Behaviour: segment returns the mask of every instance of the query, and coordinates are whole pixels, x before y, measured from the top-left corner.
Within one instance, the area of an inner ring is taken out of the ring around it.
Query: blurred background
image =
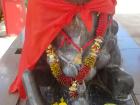
[[[140,45],[140,28],[139,30],[140,26],[140,7],[139,3],[140,5],[140,0],[117,0],[118,3],[116,9],[116,14],[115,18],[127,31],[132,38],[135,38],[133,39],[137,42],[136,43]]]

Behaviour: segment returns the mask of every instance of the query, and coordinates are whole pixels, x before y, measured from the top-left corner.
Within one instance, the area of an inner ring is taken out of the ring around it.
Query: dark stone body
[[[117,22],[113,21],[114,22],[110,25],[108,27],[104,36],[104,40],[102,48],[100,53],[98,56],[95,68],[92,68],[90,73],[88,77],[85,79],[93,81],[92,80],[96,74],[100,75],[100,77],[106,86],[111,92],[112,96],[118,99],[121,97],[125,98],[129,95],[132,90],[134,85],[132,77],[121,69],[121,57],[119,49],[117,43],[117,39],[116,35],[118,31],[118,26]],[[60,60],[62,69],[65,75],[73,77],[76,76],[80,69],[81,65],[75,64],[73,61],[73,60],[76,56],[79,53],[71,43],[67,43],[67,41],[65,41],[63,46],[60,49],[60,44],[64,37],[60,33],[57,37],[53,42],[53,44],[56,50]],[[76,15],[70,25],[66,26],[64,29],[64,30],[73,41],[75,43],[80,47],[81,47],[86,43],[95,37],[95,31],[97,27],[98,23],[98,18],[97,13],[93,13],[92,17],[93,17],[94,22],[92,27],[92,31],[90,32],[88,32],[86,28],[79,15],[79,14]],[[90,0],[67,0],[67,1],[81,5],[79,4],[82,4],[87,2]],[[89,54],[89,50],[91,46],[89,46],[83,51],[82,55],[82,59],[83,59]]]
[[[90,73],[86,79],[86,83],[81,85],[81,91],[85,89],[85,93],[79,94],[79,96],[75,99],[71,99],[73,98],[69,97],[69,92],[68,87],[65,87],[58,83],[54,77],[52,76],[51,71],[46,63],[46,55],[44,54],[41,58],[41,59],[38,63],[35,72],[37,72],[38,73],[33,73],[33,76],[39,78],[35,78],[36,83],[32,80],[31,76],[32,77],[31,73],[25,73],[24,78],[23,80],[26,88],[27,94],[30,98],[32,90],[31,92],[30,86],[27,80],[25,79],[33,81],[31,84],[33,92],[32,97],[32,98],[28,100],[31,105],[36,105],[32,103],[39,103],[39,105],[44,105],[42,100],[41,98],[43,97],[37,97],[41,94],[36,91],[36,87],[40,87],[40,88],[42,96],[43,96],[46,101],[45,105],[49,105],[59,100],[60,97],[65,97],[63,98],[67,101],[68,105],[102,105],[105,103],[104,102],[100,102],[100,99],[105,99],[105,102],[107,102],[107,97],[110,101],[110,99],[116,100],[112,102],[116,102],[117,99],[117,105],[132,105],[131,103],[127,104],[129,95],[132,91],[134,86],[134,82],[132,77],[121,68],[121,56],[117,43],[117,37],[116,35],[118,31],[118,25],[116,21],[113,21],[108,27],[104,36],[104,39],[101,51],[98,56],[96,62],[95,67],[92,68]],[[72,77],[76,76],[79,71],[80,73],[80,69],[81,65],[79,64],[75,64],[73,61],[74,59],[79,53],[72,44],[67,42],[65,39],[64,44],[60,49],[60,45],[64,38],[62,34],[60,32],[59,34],[53,42],[52,44],[54,47],[60,60],[61,68],[65,75]],[[97,27],[98,23],[98,18],[97,13],[92,13],[92,18],[94,21],[93,20],[92,31],[88,32],[86,28],[79,15],[78,13],[73,19],[70,25],[67,26],[63,29],[67,34],[73,41],[75,43],[80,47],[82,47],[86,43],[95,37],[95,31]],[[65,1],[80,5],[90,1],[91,0],[67,0]],[[89,53],[91,45],[84,50],[83,49],[82,55],[82,59],[84,59]],[[45,67],[39,66],[39,65],[44,63]],[[40,70],[41,69],[43,73],[39,74]],[[47,85],[47,87],[43,88],[44,86]],[[36,86],[35,85],[35,84],[40,84]],[[104,92],[106,93],[108,94],[104,94]],[[124,104],[120,104],[120,102],[122,103]]]

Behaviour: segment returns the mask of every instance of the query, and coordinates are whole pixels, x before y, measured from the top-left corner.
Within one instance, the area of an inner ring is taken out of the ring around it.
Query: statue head
[[[92,0],[66,0],[66,1],[76,4],[80,4],[78,5],[86,3]]]

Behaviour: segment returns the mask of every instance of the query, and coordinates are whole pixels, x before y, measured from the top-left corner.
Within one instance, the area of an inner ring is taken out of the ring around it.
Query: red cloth
[[[19,34],[25,26],[25,19],[26,13],[26,9],[24,5],[24,0],[1,0],[3,9],[4,16],[6,28],[7,35],[14,35],[12,34],[16,35],[20,35]]]
[[[13,83],[10,88],[10,92],[14,92],[19,91],[21,98],[25,98],[25,94],[21,79],[25,69],[30,69],[31,71],[33,67],[40,57],[44,51],[48,46],[54,39],[63,28],[71,22],[74,16],[78,13],[80,14],[81,18],[90,32],[91,28],[92,22],[91,12],[97,12],[111,14],[113,15],[115,10],[116,0],[92,0],[84,5],[75,5],[70,3],[63,0],[29,0],[27,16],[26,31],[25,41],[22,54],[21,57],[18,74],[15,81]]]

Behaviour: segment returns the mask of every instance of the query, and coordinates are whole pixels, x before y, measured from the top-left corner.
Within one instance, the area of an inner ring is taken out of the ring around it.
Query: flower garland
[[[99,54],[103,40],[104,35],[108,26],[108,15],[103,13],[99,15],[98,28],[97,26],[96,33],[96,38],[94,40],[93,44],[91,46],[89,55],[84,58],[82,62],[83,65],[82,66],[80,70],[78,71],[80,71],[77,76],[73,77],[69,77],[65,75],[62,71],[60,66],[60,62],[56,52],[53,47],[52,45],[49,45],[46,51],[48,60],[50,65],[51,71],[53,75],[61,84],[69,87],[69,90],[72,95],[73,96],[77,95],[75,94],[77,90],[77,85],[83,82],[85,78],[86,78],[90,71],[91,67],[95,67],[94,66],[96,62],[97,56]]]

